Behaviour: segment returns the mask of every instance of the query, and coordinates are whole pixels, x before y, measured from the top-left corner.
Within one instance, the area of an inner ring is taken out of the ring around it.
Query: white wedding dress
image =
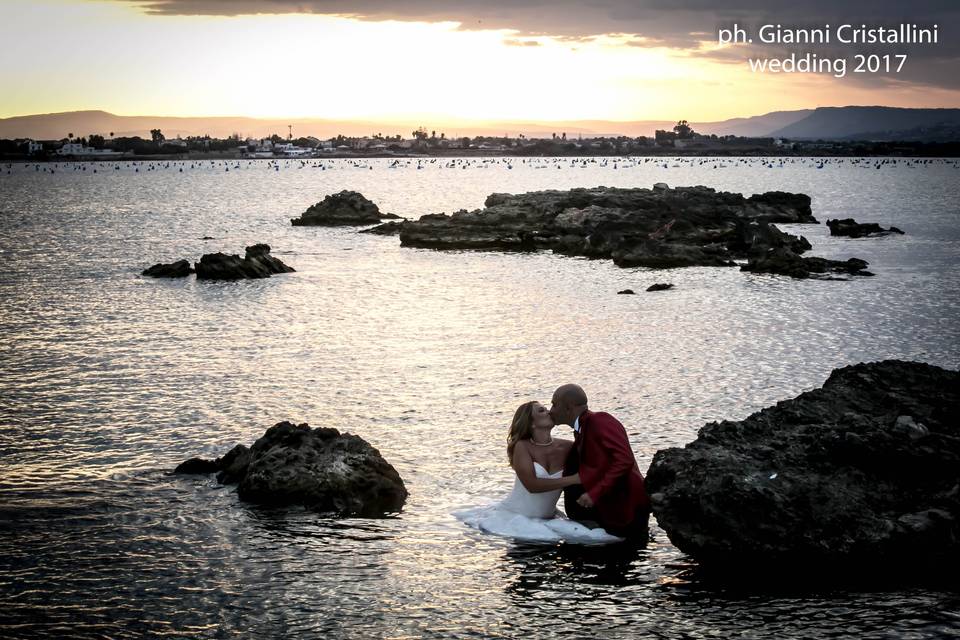
[[[619,537],[613,536],[601,528],[591,529],[566,517],[555,508],[562,489],[534,494],[529,492],[517,476],[511,494],[497,504],[454,512],[455,516],[470,526],[485,532],[526,541],[556,542],[561,541],[584,544],[605,544],[624,541]],[[551,474],[538,463],[534,461],[534,470],[538,478],[560,478],[563,470]]]

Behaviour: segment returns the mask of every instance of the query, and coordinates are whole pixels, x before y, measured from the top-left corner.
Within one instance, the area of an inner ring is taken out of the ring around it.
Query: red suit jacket
[[[576,466],[584,489],[591,496],[599,525],[615,527],[627,527],[637,516],[638,508],[649,513],[650,505],[643,477],[640,471],[623,425],[608,413],[588,411],[579,416],[580,431],[575,437],[574,451],[578,461],[568,461],[568,468]]]

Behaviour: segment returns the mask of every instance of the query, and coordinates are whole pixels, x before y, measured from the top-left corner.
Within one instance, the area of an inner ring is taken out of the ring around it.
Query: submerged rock
[[[617,292],[618,295],[633,295],[636,293],[631,289],[625,289]]]
[[[225,484],[238,484],[238,496],[244,501],[273,506],[297,504],[319,511],[345,516],[378,517],[400,511],[408,494],[403,482],[396,470],[368,443],[358,436],[340,432],[332,428],[311,428],[306,424],[280,422],[269,429],[249,448],[239,444],[221,458],[211,462],[193,458],[177,467],[177,473],[206,473],[218,470],[218,481]]]
[[[799,570],[845,569],[851,566],[887,569],[957,565],[960,552],[960,373],[921,363],[891,360],[835,369],[822,387],[769,407],[742,420],[707,424],[687,447],[658,450],[645,477],[655,516],[673,543],[704,565],[764,570],[794,569]]]
[[[194,272],[187,260],[179,260],[175,262],[167,264],[161,263],[156,264],[142,271],[142,275],[150,277],[161,278],[174,278],[185,277]]]
[[[222,253],[204,254],[199,262],[194,265],[198,279],[217,280],[229,280],[267,278],[274,274],[294,272],[296,270],[270,255],[270,246],[262,243],[245,248],[245,256],[242,260],[237,254],[230,255]]]
[[[647,288],[646,291],[649,292],[663,291],[671,289],[675,286],[671,283],[655,283]]]
[[[344,190],[339,193],[328,195],[322,201],[310,206],[299,218],[290,219],[293,226],[359,226],[378,223],[385,219],[399,219],[399,216],[392,214],[382,214],[377,205],[356,191]]]
[[[850,217],[846,219],[831,219],[826,222],[832,236],[842,236],[856,238],[871,236],[881,236],[895,234],[904,234],[904,232],[898,228],[892,226],[888,229],[883,229],[878,223],[859,223]]]
[[[874,274],[866,270],[868,263],[862,259],[852,258],[845,261],[838,261],[817,257],[803,257],[784,247],[769,250],[765,253],[751,257],[746,265],[741,266],[741,271],[786,275],[796,278],[808,278],[815,277],[827,280],[837,279],[826,275],[830,273],[840,273],[858,276],[873,276]]]
[[[806,240],[770,226],[771,222],[799,223],[814,222],[808,195],[773,192],[747,197],[703,187],[671,188],[658,182],[654,189],[626,189],[602,187],[564,191],[541,191],[515,195],[495,193],[488,197],[482,210],[426,215],[399,227],[402,246],[443,249],[485,249],[528,250],[549,249],[561,254],[611,259],[619,266],[664,268],[690,266],[734,266],[734,258],[745,258],[770,248],[786,247],[799,253],[811,247]]]

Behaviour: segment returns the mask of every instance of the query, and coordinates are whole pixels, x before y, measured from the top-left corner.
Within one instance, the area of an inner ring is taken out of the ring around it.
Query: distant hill
[[[924,140],[921,133],[928,128],[960,125],[960,109],[920,109],[873,106],[849,106],[845,107],[822,107],[816,109],[806,117],[773,132],[773,136],[796,139],[874,139],[897,140],[901,139]]]
[[[736,118],[724,121],[694,124],[693,126],[696,131],[703,134],[732,135],[747,137],[769,137],[776,131],[793,124],[809,116],[814,110],[783,111],[777,111],[758,116],[743,118]]]
[[[471,136],[508,136],[546,137],[566,133],[567,138],[607,136],[652,136],[657,129],[671,129],[677,122],[661,120],[619,122],[596,120],[539,123],[462,121],[447,123],[326,120],[314,118],[264,119],[244,117],[204,117],[120,116],[103,111],[70,112],[21,116],[0,119],[0,139],[29,138],[44,140],[59,140],[71,133],[78,137],[93,134],[118,137],[133,136],[149,138],[151,129],[160,129],[167,138],[207,135],[223,139],[237,132],[243,137],[261,138],[275,134],[285,137],[291,124],[294,137],[313,136],[323,139],[339,135],[362,136],[380,133],[389,136],[398,134],[409,139],[413,130],[422,125],[450,137]],[[756,116],[713,122],[690,122],[698,133],[752,137],[782,137],[798,139],[956,140],[955,133],[960,123],[960,109],[917,109],[851,106],[818,108],[814,110],[778,111]]]

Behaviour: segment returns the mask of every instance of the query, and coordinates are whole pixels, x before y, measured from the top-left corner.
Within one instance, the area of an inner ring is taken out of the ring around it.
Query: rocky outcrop
[[[142,275],[150,277],[161,278],[174,278],[185,277],[194,272],[187,260],[179,260],[175,262],[167,264],[161,263],[156,264],[142,271]]]
[[[293,268],[288,266],[278,259],[270,255],[270,246],[265,244],[257,244],[246,248],[245,257],[241,259],[238,255],[232,255],[221,253],[205,254],[194,266],[198,279],[213,280],[231,280],[265,278],[269,277],[273,274],[295,272]]]
[[[564,191],[542,191],[515,195],[495,193],[488,197],[482,210],[427,215],[399,227],[402,246],[444,249],[552,250],[560,254],[609,259],[624,267],[735,266],[734,259],[742,259],[771,248],[786,247],[798,253],[810,248],[808,241],[770,226],[770,222],[799,223],[816,222],[811,213],[808,195],[772,192],[745,198],[739,194],[721,192],[705,187],[670,188],[660,182],[654,189],[626,189],[602,187]]]
[[[842,236],[854,238],[873,236],[881,236],[895,234],[905,234],[899,228],[892,226],[888,229],[884,229],[878,223],[859,223],[850,217],[846,219],[831,219],[826,222],[832,236]]]
[[[360,226],[379,223],[385,219],[399,219],[400,217],[393,214],[382,214],[379,210],[378,206],[358,192],[345,190],[338,193],[327,195],[322,201],[310,206],[299,218],[290,219],[293,226]]]
[[[845,570],[851,566],[889,569],[954,566],[960,557],[960,373],[921,363],[892,360],[835,369],[822,387],[769,407],[742,420],[707,424],[687,447],[658,450],[645,477],[655,517],[678,549],[695,557],[702,565],[762,570]]]
[[[216,469],[218,481],[225,484],[238,484],[237,494],[241,500],[271,506],[298,504],[322,512],[345,516],[378,517],[400,511],[408,494],[403,482],[396,470],[368,443],[358,436],[340,432],[332,428],[311,428],[307,425],[282,422],[272,427],[250,447],[238,445],[221,458],[211,462],[193,458],[176,467],[175,473],[208,473]]]
[[[874,274],[866,270],[868,263],[862,259],[852,258],[845,261],[836,261],[818,257],[801,257],[787,247],[783,247],[769,250],[762,254],[752,256],[746,265],[741,267],[741,271],[786,275],[796,278],[807,278],[838,279],[828,275],[834,273],[857,276],[873,276]]]
[[[359,233],[364,233],[378,235],[390,236],[399,234],[405,222],[391,221],[366,229],[360,230]]]

